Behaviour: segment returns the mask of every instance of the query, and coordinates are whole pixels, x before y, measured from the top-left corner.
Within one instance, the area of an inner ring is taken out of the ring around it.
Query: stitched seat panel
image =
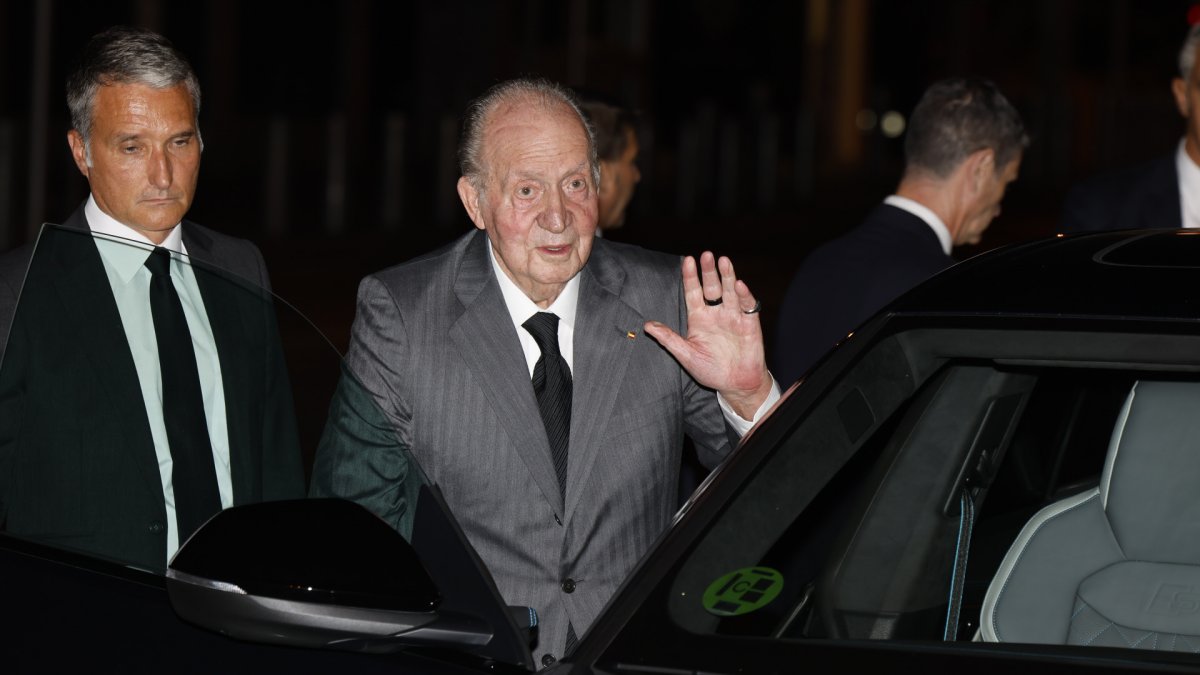
[[[1144,630],[1118,624],[1097,611],[1080,598],[1077,598],[1075,609],[1071,618],[1068,643],[1072,645],[1113,647],[1194,653],[1200,653],[1200,636],[1175,633]]]
[[[1076,603],[1081,602],[1093,612],[1118,626],[1127,627],[1140,633],[1158,633],[1166,635],[1200,636],[1200,566],[1140,561],[1121,561],[1107,566],[1088,576],[1076,589]]]

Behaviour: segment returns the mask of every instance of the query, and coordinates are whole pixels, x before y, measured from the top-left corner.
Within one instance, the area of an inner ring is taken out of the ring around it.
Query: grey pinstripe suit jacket
[[[653,318],[681,331],[685,318],[678,258],[598,238],[582,274],[574,338],[574,390],[566,496],[560,496],[547,440],[517,336],[489,262],[486,233],[475,230],[440,251],[367,277],[361,282],[347,365],[374,398],[401,441],[437,485],[509,604],[534,607],[541,617],[535,656],[563,654],[568,620],[581,635],[644,553],[667,526],[677,504],[677,483],[684,433],[692,438],[705,464],[713,465],[729,452],[732,442],[713,392],[698,386],[667,352],[641,331],[645,321]],[[406,497],[401,485],[403,449],[339,452],[340,443],[327,432],[314,470],[313,494],[354,498],[401,529]],[[562,590],[563,579],[575,581],[573,593]]]

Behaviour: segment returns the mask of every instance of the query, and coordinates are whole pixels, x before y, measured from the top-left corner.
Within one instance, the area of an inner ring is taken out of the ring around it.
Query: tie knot
[[[170,254],[168,249],[163,247],[155,247],[152,253],[146,260],[144,264],[151,272],[154,277],[162,276],[170,277]]]
[[[531,334],[537,343],[543,355],[555,355],[559,353],[557,331],[559,317],[553,313],[545,312],[538,312],[523,323],[523,327]]]

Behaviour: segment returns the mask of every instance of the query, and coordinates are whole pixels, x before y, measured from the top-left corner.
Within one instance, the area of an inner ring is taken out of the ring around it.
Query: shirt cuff
[[[771,408],[781,397],[781,390],[777,381],[772,376],[772,384],[770,392],[767,397],[754,414],[753,419],[748,421],[744,419],[736,413],[721,394],[717,392],[717,399],[726,421],[737,433],[740,437],[745,435]]]

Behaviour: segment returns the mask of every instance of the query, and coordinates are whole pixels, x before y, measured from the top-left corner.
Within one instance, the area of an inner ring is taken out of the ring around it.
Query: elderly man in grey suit
[[[704,252],[699,263],[596,238],[598,166],[591,134],[571,91],[543,80],[513,80],[495,86],[469,108],[464,126],[458,194],[477,229],[439,251],[367,277],[361,284],[347,363],[395,431],[396,447],[365,453],[338,438],[355,432],[356,421],[336,399],[314,471],[312,493],[356,499],[402,530],[410,498],[400,484],[408,452],[436,484],[509,604],[535,608],[540,615],[535,657],[547,666],[569,650],[669,521],[674,509],[684,433],[689,434],[706,464],[715,465],[780,396],[766,367],[756,300],[727,259]]]

